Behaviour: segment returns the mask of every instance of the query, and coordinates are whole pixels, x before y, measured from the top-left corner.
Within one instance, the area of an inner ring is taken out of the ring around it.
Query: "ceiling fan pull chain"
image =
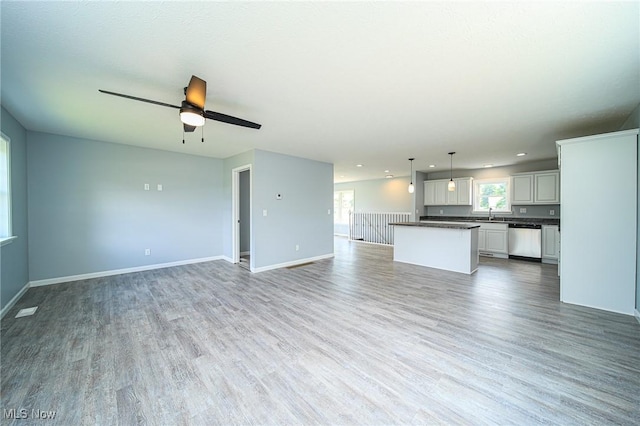
[[[182,143],[185,144],[185,140],[184,138],[185,136],[184,135],[185,133],[183,129],[183,136]]]
[[[201,142],[204,143],[203,130],[204,126],[202,126],[201,129]]]

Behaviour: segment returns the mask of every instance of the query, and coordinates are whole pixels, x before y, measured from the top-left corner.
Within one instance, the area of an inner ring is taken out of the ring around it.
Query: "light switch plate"
[[[151,186],[147,183],[144,184],[144,189],[145,191],[149,191],[150,187]]]
[[[527,211],[527,209],[525,208],[521,208],[519,209],[520,213],[526,213]]]
[[[163,185],[162,184],[158,184],[157,186],[157,190],[160,191],[164,190],[163,189]]]
[[[263,209],[263,216],[266,217],[267,215],[267,210],[265,209]]]

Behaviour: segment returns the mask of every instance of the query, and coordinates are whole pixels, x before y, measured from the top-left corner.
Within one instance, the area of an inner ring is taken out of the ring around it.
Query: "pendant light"
[[[409,159],[411,166],[410,179],[410,183],[408,187],[408,191],[410,194],[414,193],[415,189],[414,185],[412,181],[412,163],[414,159],[415,158],[409,158]]]
[[[448,191],[455,191],[456,187],[455,183],[452,178],[452,159],[455,152],[450,152],[448,153],[450,156],[450,180],[448,184]]]

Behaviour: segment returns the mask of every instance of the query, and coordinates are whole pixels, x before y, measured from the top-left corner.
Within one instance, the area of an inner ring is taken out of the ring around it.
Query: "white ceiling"
[[[504,165],[555,157],[555,140],[617,130],[640,100],[640,2],[488,2],[79,2],[1,2],[1,93],[3,106],[29,130],[33,130],[222,158],[256,148],[334,163],[336,182],[384,177],[386,169],[396,175],[409,175],[409,157],[415,157],[414,168],[433,171],[449,168],[448,151],[456,151],[453,168],[479,168],[485,164]],[[204,128],[205,144],[200,143],[200,131],[187,135],[185,146],[177,110],[100,94],[98,88],[178,105],[192,73],[208,82],[206,108],[263,124],[259,131],[208,120]],[[514,157],[520,151],[528,152],[527,157]]]

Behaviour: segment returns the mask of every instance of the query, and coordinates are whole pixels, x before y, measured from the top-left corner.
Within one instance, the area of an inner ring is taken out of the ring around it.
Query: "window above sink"
[[[489,214],[490,208],[492,213],[511,213],[510,192],[510,177],[503,178],[479,179],[473,181],[473,213],[485,213]]]

